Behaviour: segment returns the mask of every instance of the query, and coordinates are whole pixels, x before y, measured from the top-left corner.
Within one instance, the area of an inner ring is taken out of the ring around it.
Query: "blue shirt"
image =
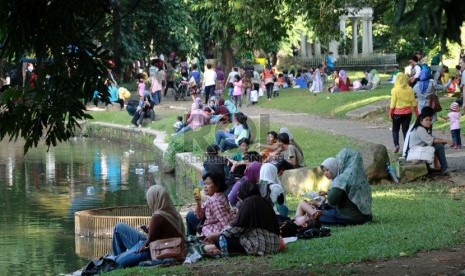
[[[332,68],[334,67],[333,58],[331,55],[328,55],[327,58],[327,66],[331,68]]]
[[[191,77],[195,77],[194,78],[198,86],[200,83],[200,75],[199,71],[191,71],[189,74],[189,80]]]
[[[295,79],[295,84],[299,86],[301,88],[308,88],[307,82],[305,78],[302,76],[299,77]]]

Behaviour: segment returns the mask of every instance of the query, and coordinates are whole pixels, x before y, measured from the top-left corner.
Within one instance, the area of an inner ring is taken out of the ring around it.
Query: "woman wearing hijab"
[[[365,175],[363,161],[360,155],[357,151],[348,148],[344,148],[337,154],[336,158],[328,158],[320,165],[326,178],[331,179],[331,183],[327,192],[320,192],[320,195],[326,195],[330,208],[319,211],[307,201],[300,202],[296,212],[296,223],[301,216],[306,216],[310,219],[319,219],[320,224],[329,225],[338,225],[342,226],[351,225],[363,224],[372,220],[371,205],[372,201],[371,188]]]
[[[236,206],[236,205],[238,201],[237,195],[239,191],[241,186],[246,182],[248,181],[252,183],[257,184],[259,179],[260,173],[260,169],[262,165],[260,162],[254,161],[248,165],[244,173],[244,176],[237,181],[236,181],[232,187],[230,192],[228,194],[228,200],[232,206]]]
[[[421,113],[424,107],[429,106],[428,101],[428,97],[432,94],[434,89],[433,86],[433,81],[430,76],[430,71],[425,69],[420,71],[420,75],[416,84],[414,85],[413,90],[417,99],[418,105],[418,109]],[[433,123],[435,120],[435,116],[433,116]]]
[[[339,75],[338,89],[339,92],[349,91],[350,89],[350,80],[347,76],[345,71],[344,70],[340,70]]]
[[[177,132],[177,136],[191,130],[193,130],[204,125],[205,123],[209,118],[209,116],[204,113],[202,109],[199,108],[199,104],[196,100],[191,106],[191,110],[190,115],[186,122],[187,126],[184,127]]]
[[[246,182],[241,187],[238,193],[238,197],[242,202],[235,219],[230,226],[219,232],[208,235],[205,239],[205,250],[209,253],[218,254],[220,249],[219,240],[221,235],[225,239],[226,245],[222,252],[227,251],[227,253],[245,253],[251,255],[257,255],[261,256],[267,254],[273,254],[278,252],[280,243],[279,236],[279,228],[277,219],[274,211],[268,201],[261,196],[258,186],[250,182]]]
[[[230,118],[233,118],[230,116],[230,112],[228,109],[225,105],[225,103],[224,99],[220,98],[218,100],[218,105],[215,111],[215,115],[220,116],[221,116],[220,122],[227,124],[230,122]]]
[[[165,188],[159,185],[153,185],[147,191],[146,196],[148,206],[153,212],[150,222],[148,236],[143,235],[139,231],[124,223],[118,223],[114,228],[112,244],[114,258],[119,268],[131,267],[137,265],[141,262],[146,261],[151,259],[149,248],[150,243],[157,240],[179,237],[183,238],[185,231],[183,222]]]
[[[285,199],[285,191],[278,179],[278,171],[276,166],[270,163],[266,163],[261,166],[260,170],[259,185],[261,193],[265,198],[269,198],[274,208],[280,215],[288,217],[288,208],[284,205]]]
[[[371,80],[370,82],[372,86],[371,89],[376,89],[380,82],[380,77],[378,71],[376,69],[372,69],[370,72],[371,76]]]
[[[310,87],[310,92],[314,93],[318,93],[323,91],[323,81],[321,75],[323,70],[324,70],[322,65],[320,64],[314,72],[313,75],[313,81],[311,89]]]
[[[398,153],[400,148],[399,143],[399,131],[402,126],[402,130],[404,141],[409,127],[412,116],[412,108],[414,109],[416,117],[418,115],[418,111],[417,102],[412,88],[408,84],[408,80],[407,76],[403,73],[397,73],[396,80],[394,86],[391,91],[391,95],[390,110],[389,114],[392,121],[392,134],[394,145],[394,153]]]

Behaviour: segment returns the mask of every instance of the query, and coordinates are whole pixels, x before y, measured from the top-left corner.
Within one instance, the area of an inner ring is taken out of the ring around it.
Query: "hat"
[[[459,110],[459,106],[457,102],[453,102],[450,106],[450,110],[456,112],[460,111]]]

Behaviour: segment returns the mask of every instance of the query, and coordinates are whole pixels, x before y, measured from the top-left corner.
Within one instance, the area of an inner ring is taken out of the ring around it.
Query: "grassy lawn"
[[[302,274],[310,271],[326,275],[347,275],[350,271],[339,271],[336,265],[369,260],[379,260],[412,256],[415,252],[454,246],[464,241],[465,227],[463,201],[453,199],[458,196],[452,194],[451,187],[440,184],[430,184],[418,183],[404,186],[385,185],[373,186],[373,209],[374,221],[366,225],[340,228],[332,227],[332,236],[326,238],[307,240],[302,240],[289,244],[285,251],[273,256],[265,257],[253,257],[249,256],[235,257],[230,259],[203,261],[194,265],[152,269],[142,268],[132,268],[113,272],[107,275],[186,275],[191,274],[200,275],[225,273],[229,275],[248,274],[255,272],[267,272],[271,274],[275,270],[287,271],[291,273]],[[295,208],[298,199],[294,199],[291,208]],[[461,200],[464,194],[462,190]]]
[[[326,275],[348,275],[350,271],[337,269],[337,265],[370,260],[380,260],[410,256],[419,251],[450,247],[463,243],[465,236],[465,224],[463,202],[465,195],[465,188],[446,183],[418,181],[407,185],[380,185],[372,186],[373,196],[373,222],[366,225],[340,228],[332,227],[332,236],[325,238],[309,240],[302,240],[289,244],[285,251],[273,256],[261,257],[245,256],[219,260],[205,260],[194,265],[165,268],[133,268],[114,271],[107,275],[163,275],[248,274],[281,271],[281,275],[285,273],[300,274],[307,274],[311,271]],[[262,107],[324,115],[342,117],[349,110],[383,99],[389,99],[390,86],[384,86],[374,91],[331,94],[328,101],[325,94],[314,96],[303,90],[283,91],[277,100],[263,101],[258,105]],[[303,149],[307,166],[318,166],[328,156],[335,156],[343,147],[348,146],[358,149],[362,146],[351,138],[333,135],[296,127],[289,128]],[[189,132],[185,136],[178,139],[168,138],[175,151],[193,151],[201,155],[208,144],[214,142],[215,125]],[[173,133],[172,126],[179,111],[171,111],[164,109],[158,112],[156,122],[146,127]],[[93,120],[129,125],[131,117],[125,112],[92,112]],[[454,100],[442,97],[443,111],[438,114],[439,120],[434,127],[448,130],[448,120],[444,119],[448,112],[448,106]],[[295,210],[300,198],[292,197],[287,199],[291,210]],[[265,142],[265,136],[257,134],[254,142]],[[281,125],[271,125],[269,129],[278,130]],[[266,131],[254,129],[254,133],[266,133]],[[387,119],[387,113],[379,115]]]
[[[264,100],[260,101],[258,105],[265,108],[277,109],[296,112],[301,112],[329,116],[344,117],[348,111],[382,100],[386,100],[390,99],[391,86],[383,86],[378,89],[364,92],[344,92],[328,94],[329,98],[328,100],[326,93],[312,94],[306,89],[282,89],[278,98],[274,98],[270,101]]]

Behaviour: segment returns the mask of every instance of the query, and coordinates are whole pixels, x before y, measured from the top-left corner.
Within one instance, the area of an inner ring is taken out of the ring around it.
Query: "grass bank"
[[[197,275],[216,274],[239,275],[258,273],[266,273],[270,275],[282,274],[284,271],[293,275],[308,275],[310,271],[324,275],[347,275],[351,271],[341,270],[337,266],[365,260],[379,260],[412,256],[415,252],[454,246],[461,243],[465,235],[465,225],[463,204],[464,192],[452,187],[441,184],[423,183],[418,183],[403,186],[385,185],[373,186],[373,208],[374,222],[360,226],[332,228],[332,236],[326,238],[307,240],[302,240],[289,244],[285,251],[273,256],[263,257],[245,256],[219,260],[208,260],[192,265],[167,268],[133,268],[116,271],[108,274],[113,276],[146,275]],[[294,199],[291,208],[295,208],[298,199]]]
[[[450,247],[462,243],[465,237],[465,224],[463,204],[465,197],[465,188],[444,183],[420,181],[406,185],[384,185],[372,186],[373,196],[373,211],[374,221],[366,225],[341,228],[332,228],[333,235],[327,238],[298,241],[289,245],[285,251],[274,256],[260,257],[246,256],[220,260],[206,260],[190,266],[179,266],[168,268],[133,268],[115,271],[107,275],[160,275],[251,274],[260,272],[272,275],[290,273],[294,275],[308,275],[310,271],[326,275],[348,275],[350,271],[339,269],[339,265],[368,260],[380,260],[410,256],[419,251]],[[362,106],[376,98],[389,98],[390,87],[385,87],[375,91],[332,94],[329,101],[323,94],[314,96],[305,91],[298,90],[281,94],[279,99],[260,103],[263,107],[333,116],[343,116],[344,112],[358,106]],[[344,146],[359,148],[359,144],[351,139],[310,130],[290,127],[290,129],[304,151],[307,165],[315,166],[328,156],[333,156]],[[186,133],[185,137],[188,141],[180,140],[179,147],[185,150],[190,147],[200,155],[204,151],[203,144],[214,142],[215,127],[207,127],[200,130]],[[157,120],[148,127],[173,133],[171,127],[179,111],[160,110],[157,115]],[[129,125],[130,118],[126,112],[92,112],[95,120]],[[295,210],[300,197],[287,199],[291,209]],[[439,115],[447,114],[448,104],[443,102],[444,110]],[[257,134],[257,140],[263,142],[265,138]],[[271,125],[270,129],[279,129],[279,125]],[[453,101],[444,97],[443,101]],[[319,102],[326,107],[319,107]]]

